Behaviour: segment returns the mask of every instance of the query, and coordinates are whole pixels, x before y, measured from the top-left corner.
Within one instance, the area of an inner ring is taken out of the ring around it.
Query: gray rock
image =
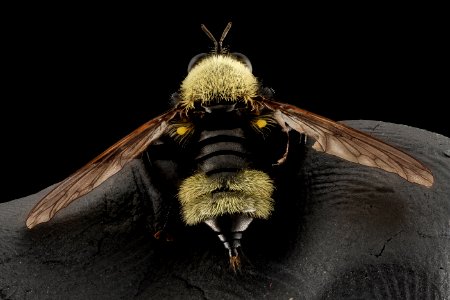
[[[373,121],[347,121],[349,125],[370,133],[418,158],[434,172],[435,184],[430,189],[407,182],[393,174],[354,164],[307,149],[304,161],[291,162],[292,176],[286,176],[277,189],[277,208],[269,221],[255,221],[245,233],[243,244],[246,259],[240,272],[235,273],[229,269],[226,253],[212,232],[205,226],[185,227],[175,233],[175,242],[156,241],[148,222],[152,217],[151,200],[162,196],[139,160],[133,161],[122,171],[95,190],[61,212],[54,219],[31,230],[25,227],[26,214],[48,190],[23,198],[0,204],[0,299],[292,299],[450,299],[450,158],[444,154],[450,147],[450,138],[415,128]]]

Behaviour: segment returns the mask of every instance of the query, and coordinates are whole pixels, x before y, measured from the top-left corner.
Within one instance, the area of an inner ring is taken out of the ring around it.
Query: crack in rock
[[[374,256],[378,258],[379,257],[381,257],[385,249],[387,244],[394,238],[398,236],[398,235],[404,231],[405,230],[400,230],[400,231],[389,238],[387,239],[386,240],[383,245],[382,248],[378,254],[374,254]]]
[[[173,277],[180,280],[189,288],[199,291],[201,294],[201,298],[207,300],[209,299],[206,296],[205,290],[204,292],[203,289],[198,286],[194,285],[191,283],[186,279],[182,277],[177,275],[173,275]]]

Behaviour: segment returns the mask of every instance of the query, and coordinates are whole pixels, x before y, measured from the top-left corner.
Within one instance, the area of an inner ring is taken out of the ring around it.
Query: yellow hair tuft
[[[211,101],[227,101],[234,102],[241,101],[252,104],[253,98],[257,96],[259,87],[258,81],[248,68],[243,63],[229,55],[211,55],[200,61],[189,73],[182,83],[180,90],[181,100],[182,105],[187,109],[193,108],[196,102],[207,103]]]
[[[270,215],[273,209],[273,200],[271,197],[274,190],[273,182],[267,174],[261,171],[255,170],[244,170],[237,173],[234,177],[228,178],[214,178],[208,177],[203,173],[199,173],[189,177],[183,181],[179,189],[178,198],[181,204],[183,216],[185,223],[189,225],[194,225],[208,219],[227,214],[232,214],[243,213],[255,218],[267,219]]]

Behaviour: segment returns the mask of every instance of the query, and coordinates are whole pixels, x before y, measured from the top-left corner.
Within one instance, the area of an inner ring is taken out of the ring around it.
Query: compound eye
[[[188,73],[192,70],[195,65],[199,63],[202,59],[206,57],[208,55],[205,53],[202,53],[195,55],[190,61],[187,69]]]
[[[241,53],[235,52],[231,54],[235,57],[235,58],[241,62],[252,72],[252,65],[248,57]]]

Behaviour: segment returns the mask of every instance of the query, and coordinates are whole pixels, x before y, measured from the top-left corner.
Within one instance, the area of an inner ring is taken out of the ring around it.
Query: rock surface
[[[0,204],[0,299],[257,299],[410,299],[450,299],[450,157],[446,154],[450,149],[450,138],[415,128],[374,121],[346,121],[348,125],[365,131],[415,156],[431,169],[435,177],[435,185],[430,189],[406,182],[396,175],[351,163],[307,149],[304,161],[292,163],[293,176],[287,176],[277,190],[277,209],[270,221],[254,221],[243,237],[245,258],[242,269],[235,273],[229,268],[226,253],[212,232],[205,226],[188,227],[175,233],[175,242],[164,242],[154,239],[148,225],[150,200],[161,196],[139,160],[135,160],[121,172],[59,214],[54,219],[31,230],[25,227],[26,214],[48,190],[23,198]]]

